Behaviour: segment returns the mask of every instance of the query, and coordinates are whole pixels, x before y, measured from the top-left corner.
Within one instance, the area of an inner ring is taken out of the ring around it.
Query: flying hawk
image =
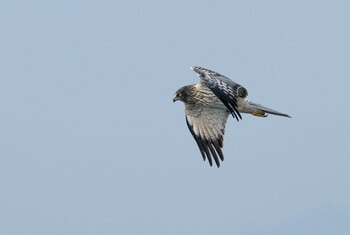
[[[195,66],[190,68],[199,75],[200,80],[197,84],[189,85],[183,87],[177,90],[173,98],[173,102],[178,100],[183,102],[185,106],[186,119],[187,125],[199,148],[204,161],[208,159],[210,166],[212,166],[212,157],[219,168],[220,164],[219,157],[223,162],[224,156],[222,151],[223,145],[223,140],[226,122],[230,114],[238,121],[242,118],[240,113],[248,113],[260,117],[266,117],[268,113],[286,117],[291,117],[288,115],[246,100],[248,94],[247,89],[224,76],[214,71],[200,67]]]

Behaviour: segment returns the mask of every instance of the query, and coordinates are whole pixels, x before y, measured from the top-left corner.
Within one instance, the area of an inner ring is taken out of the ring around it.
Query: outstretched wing
[[[213,157],[215,162],[218,167],[220,166],[219,157],[223,162],[224,156],[221,149],[223,146],[223,138],[225,130],[225,126],[229,113],[227,110],[221,109],[213,109],[208,107],[200,106],[190,112],[186,112],[186,119],[187,125],[199,148],[203,158],[203,160],[208,159],[210,166],[212,166],[212,159]]]
[[[237,97],[244,98],[248,95],[247,90],[242,86],[234,82],[228,78],[214,71],[200,67],[194,66],[190,68],[197,73],[201,79],[201,83],[204,83],[221,101],[225,105],[232,115],[238,121],[242,118],[237,108]]]

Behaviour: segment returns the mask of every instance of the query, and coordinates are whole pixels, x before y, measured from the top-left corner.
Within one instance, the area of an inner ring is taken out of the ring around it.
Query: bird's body
[[[246,100],[248,93],[244,87],[223,76],[216,72],[200,67],[191,67],[199,75],[200,79],[199,83],[182,87],[175,94],[173,100],[174,102],[178,100],[184,102],[185,106],[186,120],[189,129],[191,133],[196,141],[204,160],[207,159],[212,166],[212,157],[219,168],[220,164],[219,157],[223,162],[224,158],[221,148],[223,147],[223,138],[225,130],[225,125],[230,114],[238,120],[242,118],[240,113],[249,113],[259,117],[266,117],[267,113],[282,116],[289,117],[287,114],[281,113],[263,106]]]

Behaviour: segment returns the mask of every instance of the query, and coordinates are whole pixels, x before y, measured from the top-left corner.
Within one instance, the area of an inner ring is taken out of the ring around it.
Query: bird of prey
[[[280,116],[289,117],[289,115],[282,113],[252,102],[245,100],[248,94],[247,89],[224,76],[214,71],[201,67],[194,66],[190,68],[199,75],[200,81],[196,84],[184,86],[177,90],[173,98],[173,102],[178,100],[183,102],[185,106],[186,120],[187,125],[198,146],[204,161],[207,159],[211,167],[213,158],[218,168],[220,165],[219,157],[223,162],[224,158],[222,150],[226,122],[230,114],[238,121],[242,118],[241,113],[246,113],[254,115],[258,117],[267,117],[267,113]]]

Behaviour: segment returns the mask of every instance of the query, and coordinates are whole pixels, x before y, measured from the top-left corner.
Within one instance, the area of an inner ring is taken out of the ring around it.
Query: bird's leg
[[[264,118],[268,116],[266,113],[250,113],[253,115],[259,117],[264,117]]]

